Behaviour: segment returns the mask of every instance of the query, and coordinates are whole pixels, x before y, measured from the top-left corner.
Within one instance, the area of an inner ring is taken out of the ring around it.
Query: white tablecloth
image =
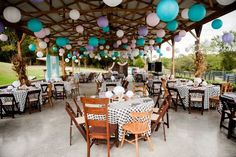
[[[220,94],[220,87],[218,86],[208,85],[210,86],[202,87],[198,87],[198,89],[201,89],[205,91],[204,105],[204,109],[209,109],[209,97],[214,96],[219,96]],[[189,89],[193,88],[195,87],[185,85],[181,85],[179,86],[175,86],[178,90],[181,96],[181,97],[186,98],[183,101],[184,104],[187,108],[189,104]],[[197,107],[197,104],[196,105]]]
[[[114,82],[109,82],[105,81],[102,83],[101,92],[105,92],[106,90],[106,85],[111,84],[116,84],[116,86],[120,86],[121,85],[120,81]]]

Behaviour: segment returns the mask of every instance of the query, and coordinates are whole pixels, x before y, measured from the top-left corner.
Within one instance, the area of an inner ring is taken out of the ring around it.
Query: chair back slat
[[[104,127],[105,129],[106,125],[107,125],[105,120],[87,120],[87,122],[90,126],[99,127]]]
[[[77,115],[78,117],[78,113],[81,117],[82,115],[83,114],[81,109],[77,102],[77,98],[75,97],[74,96],[73,100],[76,106],[77,110]]]
[[[95,105],[93,106],[94,105],[88,104],[85,105],[86,107],[84,110],[87,110],[85,111],[89,114],[101,115],[105,115],[106,113],[106,108],[104,107],[100,107],[99,105]],[[87,106],[92,106],[94,107],[89,107]]]
[[[42,92],[43,93],[47,93],[48,85],[49,84],[40,84]]]

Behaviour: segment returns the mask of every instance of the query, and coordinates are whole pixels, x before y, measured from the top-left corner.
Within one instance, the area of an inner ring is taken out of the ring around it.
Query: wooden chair
[[[105,86],[106,91],[113,91],[113,89],[118,85],[115,83],[110,83],[106,84],[106,88]]]
[[[140,83],[134,82],[133,85],[133,93],[136,94],[140,94],[140,92],[143,96],[147,96],[147,91],[146,84],[144,83]]]
[[[186,108],[183,102],[183,100],[186,98],[182,97],[181,96],[177,88],[174,88],[167,86],[168,92],[171,97],[172,101],[173,106],[174,104],[175,110],[176,112],[177,110],[177,108],[178,106],[182,106],[185,111],[186,109]]]
[[[83,113],[78,103],[77,102],[77,98],[75,97],[73,97],[73,100],[75,104],[77,111],[76,116],[79,117],[77,116],[82,116],[83,114]]]
[[[175,80],[167,80],[167,84],[166,82],[167,87],[173,87],[176,82]]]
[[[47,95],[48,85],[49,84],[40,84],[42,95],[43,97],[43,95]]]
[[[123,80],[122,82],[122,86],[126,91],[128,89],[129,81],[125,80]]]
[[[228,134],[227,137],[230,138],[231,138],[233,131],[236,126],[236,103],[232,100],[229,99],[222,96],[220,96],[220,99],[223,106],[222,109],[222,111],[220,123],[220,128],[222,128],[222,127],[228,130]],[[224,125],[224,123],[225,119],[229,119],[229,121],[228,126]]]
[[[71,91],[72,96],[75,96],[80,95],[80,85],[79,81],[75,82],[74,81]]]
[[[90,149],[93,144],[95,140],[106,140],[107,142],[107,156],[110,157],[110,146],[111,148],[110,141],[111,135],[115,135],[115,140],[113,144],[117,143],[116,144],[117,147],[118,145],[118,132],[117,125],[115,124],[109,124],[108,113],[108,107],[109,99],[107,98],[91,98],[81,97],[81,101],[83,105],[84,111],[85,121],[86,127],[87,151],[87,157],[90,157]],[[104,118],[99,119],[92,119],[89,115],[90,115],[100,116]],[[91,142],[92,139],[92,144]]]
[[[13,119],[15,116],[15,108],[16,108],[18,113],[20,113],[20,112],[18,105],[18,101],[17,103],[14,96],[11,92],[11,95],[10,93],[8,94],[0,94],[0,110],[1,118],[2,120],[3,116],[5,116],[11,115]],[[6,113],[3,115],[3,110]]]
[[[159,108],[159,101],[161,97],[162,93],[162,82],[158,81],[153,81],[150,91],[151,91],[151,95],[154,96],[158,97],[157,98],[156,102],[155,107],[158,106]]]
[[[102,81],[101,83],[100,81],[96,79],[95,81],[97,88],[97,94],[99,94],[101,90],[102,85]]]
[[[82,115],[78,115],[78,117],[68,102],[66,102],[66,108],[65,108],[67,112],[70,117],[70,145],[72,145],[72,132],[73,124],[75,125],[85,140],[86,142],[86,130],[84,124],[85,126],[85,119]]]
[[[169,95],[166,82],[166,79],[161,78],[162,84],[162,89],[164,92],[163,97],[165,98]]]
[[[157,131],[161,124],[163,125],[163,131],[164,139],[166,142],[165,126],[166,123],[167,127],[169,127],[169,121],[168,114],[168,110],[171,98],[169,95],[167,98],[165,98],[162,104],[159,109],[158,109],[156,113],[154,108],[154,112],[152,113],[151,120],[152,123],[151,128],[152,132]],[[164,121],[164,116],[167,115],[167,122]]]
[[[193,102],[197,103],[201,103],[201,115],[203,115],[204,107],[204,103],[205,91],[201,89],[190,89],[189,92],[189,108],[188,106],[189,110],[189,114],[191,114],[191,105]]]
[[[64,89],[64,84],[54,84],[54,93],[55,99],[63,99],[63,101],[66,96],[65,87]]]
[[[29,114],[33,113],[32,112],[32,107],[36,108],[37,110],[41,112],[40,96],[40,94],[41,90],[32,90],[27,92],[26,103],[28,107],[29,111]]]
[[[148,111],[146,112],[131,112],[130,115],[132,118],[132,122],[128,123],[124,125],[123,126],[124,133],[122,138],[121,147],[123,146],[124,142],[125,141],[129,142],[127,143],[135,144],[136,150],[136,157],[139,157],[139,153],[138,140],[142,138],[145,138],[148,142],[150,146],[151,150],[153,150],[153,146],[151,142],[151,140],[148,134],[149,128],[150,122],[151,124],[151,119],[152,111]],[[124,139],[127,132],[130,134],[134,134],[135,135],[135,139],[131,140]]]
[[[47,100],[48,102],[49,103],[51,107],[53,107],[52,96],[52,84],[47,84],[46,92],[47,93],[43,92],[42,88],[43,89],[41,85],[42,94],[43,104],[45,104]]]
[[[134,77],[135,82],[144,82],[143,75],[141,74],[136,74]]]

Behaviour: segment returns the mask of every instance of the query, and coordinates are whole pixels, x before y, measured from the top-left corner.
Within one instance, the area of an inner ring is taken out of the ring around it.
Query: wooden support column
[[[76,63],[72,60],[74,59],[71,59],[72,63],[72,74],[74,74],[75,64]]]
[[[172,62],[171,75],[174,75],[175,77],[175,42],[173,37],[171,40],[172,54]]]
[[[203,53],[200,48],[200,37],[202,29],[202,25],[200,26],[195,28],[196,36],[197,37],[195,43],[195,74],[194,72],[195,77],[202,77],[202,76],[206,69],[205,61]]]
[[[65,77],[66,76],[66,72],[65,68],[66,70],[65,59],[64,54],[62,55],[61,64],[61,68],[62,76]]]

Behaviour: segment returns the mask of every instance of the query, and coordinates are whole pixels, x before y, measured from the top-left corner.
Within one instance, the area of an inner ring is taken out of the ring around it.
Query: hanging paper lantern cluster
[[[41,38],[40,39],[45,37],[46,36],[46,32],[45,29],[41,29],[40,31],[36,32],[34,32],[34,34],[37,38]]]
[[[73,47],[69,44],[65,46],[67,50],[71,50],[72,48]]]
[[[158,37],[156,38],[155,39],[156,44],[157,43],[160,43],[164,40],[162,38]]]
[[[85,28],[81,25],[79,25],[76,27],[76,31],[81,34],[83,33],[84,29]]]
[[[63,47],[68,44],[69,44],[69,39],[68,39],[64,37],[57,37],[56,40],[56,44],[61,47]]]
[[[41,21],[35,18],[34,19],[30,19],[27,23],[27,25],[28,29],[32,31],[33,32],[38,32],[42,29],[43,25],[42,25]]]
[[[43,52],[42,51],[38,51],[36,54],[38,58],[42,58],[43,56]]]
[[[103,0],[103,2],[107,5],[111,7],[115,7],[119,5],[120,3],[121,5],[122,0]]]
[[[8,36],[4,34],[0,34],[0,40],[4,42],[8,40]]]
[[[204,17],[205,19],[206,13],[206,9],[204,5],[202,4],[196,4],[192,5],[189,9],[188,14],[189,19],[194,22],[196,22],[201,21]]]
[[[34,52],[36,49],[36,45],[34,44],[30,44],[28,47],[31,52]]]
[[[148,34],[148,30],[146,26],[142,26],[138,28],[138,34],[141,36],[146,36]]]
[[[162,29],[158,30],[157,31],[157,37],[160,37],[161,38],[165,36],[165,31]]]
[[[157,6],[156,8],[156,12],[158,16],[160,19],[161,20],[165,22],[169,22],[174,20],[177,16],[179,12],[179,6],[176,0],[160,0],[160,1]]]
[[[127,38],[123,38],[122,41],[122,43],[126,44],[127,42],[128,44],[128,39]]]
[[[181,15],[182,18],[188,20],[186,19],[190,19],[189,18],[188,14],[189,10],[190,9],[186,8],[182,10]]]
[[[11,23],[16,23],[20,21],[21,19],[21,13],[19,9],[15,7],[9,6],[10,7],[6,7],[3,12],[3,16],[6,20],[7,21]]]
[[[47,48],[47,43],[43,41],[39,42],[39,46],[42,50],[43,49]]]
[[[107,27],[109,22],[108,21],[107,17],[103,16],[102,16],[98,18],[97,22],[98,26],[102,28]]]
[[[215,0],[221,5],[229,5],[233,3],[234,2],[236,1],[234,0]]]
[[[213,29],[220,29],[221,28],[223,24],[222,20],[218,19],[216,19],[212,21],[211,25]]]
[[[151,39],[150,41],[149,39],[149,44],[152,45],[156,44],[155,43],[155,40]]]
[[[116,33],[117,37],[121,38],[122,37],[124,36],[124,31],[122,30],[118,30]]]
[[[234,34],[232,33],[224,33],[222,37],[222,41],[226,43],[231,44],[233,42],[234,38]]]
[[[138,38],[136,41],[137,46],[144,46],[145,42],[145,39],[143,38]]]
[[[170,31],[175,31],[178,27],[178,22],[175,20],[172,21],[167,23],[167,29]]]
[[[80,16],[80,12],[78,10],[74,9],[72,9],[71,11],[70,9],[69,16],[70,18],[74,20],[78,20]]]
[[[146,23],[150,26],[153,27],[157,25],[158,24],[160,20],[156,13],[152,13],[148,14],[148,15],[146,19]]]
[[[99,41],[98,40],[96,37],[92,36],[91,38],[90,36],[88,43],[89,45],[94,47],[98,46]]]
[[[105,34],[106,33],[110,31],[110,29],[108,25],[107,27],[103,27],[102,30]]]

